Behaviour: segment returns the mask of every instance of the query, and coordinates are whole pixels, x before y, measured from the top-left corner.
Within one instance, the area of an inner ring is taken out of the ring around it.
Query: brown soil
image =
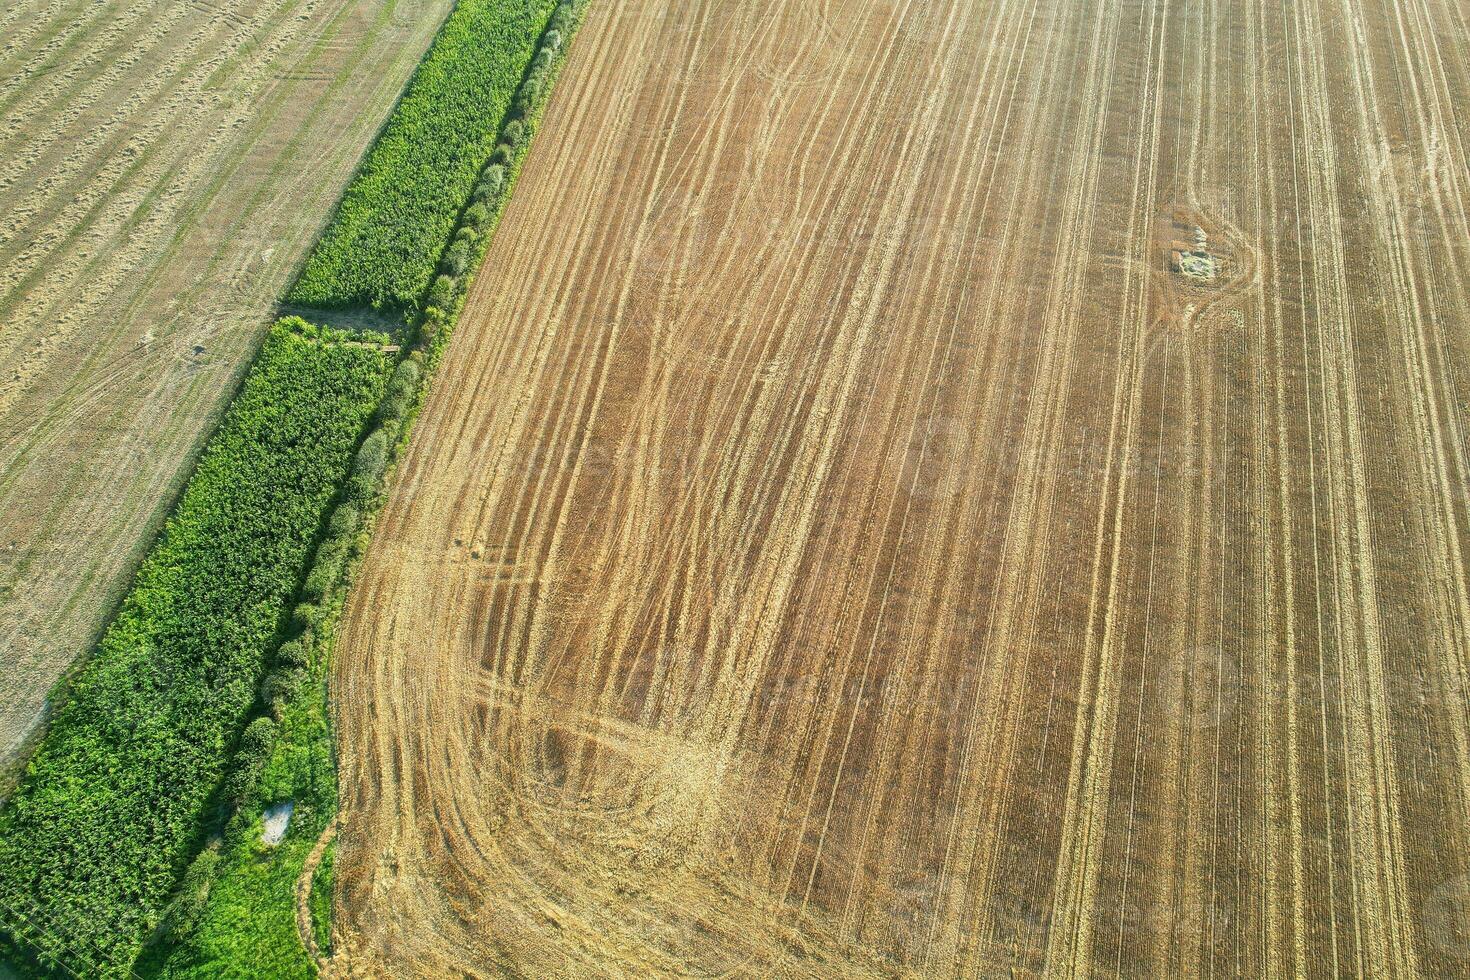
[[[89,646],[189,470],[193,456],[258,342],[275,298],[323,223],[362,151],[380,126],[447,7],[446,0],[228,0],[222,3],[137,2],[120,4],[19,0],[0,8],[0,338],[0,691],[0,769],[16,758],[52,684]]]
[[[1135,0],[824,0],[596,1],[401,468],[346,621],[338,662],[345,815],[337,860],[339,948],[354,971],[395,976],[1470,976],[1470,752],[1466,396],[1470,261],[1467,22],[1460,6],[1426,0],[1177,5]],[[1208,277],[1174,271],[1178,249],[1206,252]]]

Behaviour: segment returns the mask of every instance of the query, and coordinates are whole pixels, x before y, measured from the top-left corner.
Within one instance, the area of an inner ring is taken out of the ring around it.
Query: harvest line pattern
[[[1175,6],[1147,0],[953,2],[636,0],[594,6],[400,470],[345,623],[338,662],[344,798],[337,922],[351,961],[379,971],[613,975],[972,976],[984,968],[1061,976],[1452,976],[1470,971],[1470,949],[1454,918],[1470,894],[1470,734],[1465,371],[1470,253],[1465,122],[1470,66],[1463,10],[1434,0]],[[1207,271],[1187,276],[1176,256],[1198,250]]]

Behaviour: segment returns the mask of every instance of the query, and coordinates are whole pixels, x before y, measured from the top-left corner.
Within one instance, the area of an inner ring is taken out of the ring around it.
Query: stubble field
[[[348,612],[337,660],[344,813],[336,864],[337,966],[360,974],[574,976],[1470,976],[1470,592],[1466,579],[1466,326],[1470,305],[1470,179],[1464,147],[1470,59],[1464,8],[1435,0],[1170,5],[1132,0],[626,2],[594,3],[398,475]]]
[[[449,7],[448,0],[231,0],[223,3],[16,1],[0,10],[0,273],[0,650],[0,771],[18,757],[56,679],[88,648],[123,589],[272,317],[272,306]]]

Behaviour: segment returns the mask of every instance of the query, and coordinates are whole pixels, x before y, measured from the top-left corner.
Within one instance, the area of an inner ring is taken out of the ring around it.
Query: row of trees
[[[501,210],[559,68],[566,41],[578,25],[587,0],[560,0],[551,12],[547,26],[512,101],[495,148],[469,196],[468,204],[449,244],[442,255],[437,276],[425,302],[425,324],[431,334],[454,315],[479,264]]]

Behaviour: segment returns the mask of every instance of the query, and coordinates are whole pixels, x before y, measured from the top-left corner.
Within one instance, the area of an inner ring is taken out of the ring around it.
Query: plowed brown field
[[[339,949],[348,968],[396,976],[1470,976],[1470,590],[1467,586],[1467,344],[1470,340],[1470,45],[1465,4],[1448,0],[1168,3],[1133,0],[597,0],[415,434],[348,615],[338,669],[346,824],[337,861]]]
[[[0,5],[0,692],[0,772],[16,757],[55,679],[89,646],[152,535],[269,319],[274,299],[322,224],[361,153],[376,132],[449,5],[449,0],[132,0],[8,0]]]

